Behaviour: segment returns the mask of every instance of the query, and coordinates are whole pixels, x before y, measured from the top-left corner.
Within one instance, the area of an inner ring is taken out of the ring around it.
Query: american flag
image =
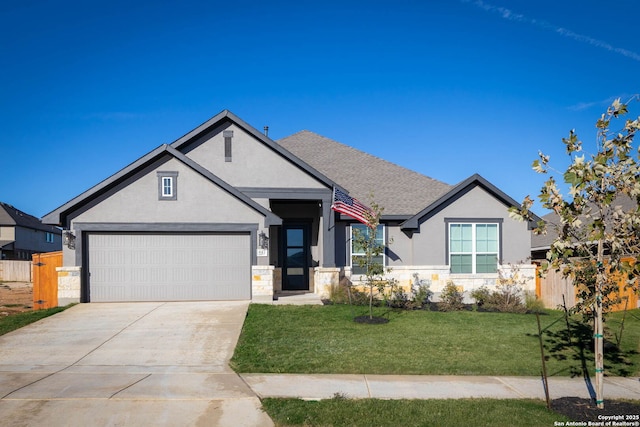
[[[351,197],[344,192],[334,187],[333,202],[331,208],[335,211],[339,212],[351,217],[368,226],[370,226],[369,220],[371,216],[375,215],[371,209],[358,201],[357,199]]]

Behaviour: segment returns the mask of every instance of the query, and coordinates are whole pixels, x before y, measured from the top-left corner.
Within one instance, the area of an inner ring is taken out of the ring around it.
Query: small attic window
[[[223,131],[224,142],[225,156],[225,162],[231,162],[232,160],[232,145],[233,131],[229,130],[224,130],[226,131]]]
[[[157,171],[158,181],[158,200],[177,200],[177,182],[178,172],[170,171]]]

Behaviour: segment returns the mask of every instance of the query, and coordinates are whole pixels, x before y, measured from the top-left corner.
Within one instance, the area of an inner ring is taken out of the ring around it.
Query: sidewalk
[[[495,398],[500,399],[546,399],[542,379],[537,377],[448,376],[349,375],[317,374],[313,375],[299,374],[239,374],[248,386],[260,397],[291,397],[312,400],[331,398],[338,393],[348,398],[417,399]],[[607,399],[629,399],[640,400],[640,378],[606,377],[604,385],[604,394]],[[590,398],[590,392],[583,378],[551,377],[549,381],[550,399],[565,397]]]

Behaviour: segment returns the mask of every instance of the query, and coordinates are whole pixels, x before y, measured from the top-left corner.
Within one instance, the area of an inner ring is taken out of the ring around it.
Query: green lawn
[[[3,335],[49,316],[65,310],[71,305],[63,307],[58,307],[40,310],[37,310],[14,314],[4,317],[0,317],[0,335]]]
[[[499,375],[538,376],[541,371],[540,353],[535,315],[501,313],[461,312],[396,311],[379,308],[377,314],[389,316],[390,323],[375,325],[353,323],[353,317],[367,313],[367,308],[340,305],[326,306],[280,306],[251,304],[238,345],[231,362],[233,368],[239,372],[282,373],[343,373],[460,375]],[[544,334],[548,360],[547,367],[549,375],[567,375],[579,373],[583,362],[593,372],[593,357],[590,351],[591,332],[572,323],[572,346],[567,345],[566,323],[561,312],[551,311],[541,317],[541,323],[548,332]],[[611,347],[605,351],[607,375],[640,376],[640,309],[627,312],[620,352]],[[622,313],[611,314],[606,324],[610,334],[609,339],[615,342],[615,334],[619,335]],[[580,337],[586,343],[583,351],[575,344]]]
[[[278,427],[289,426],[336,426],[363,427],[376,426],[380,427],[447,426],[553,426],[555,422],[567,422],[569,418],[548,410],[543,401],[520,400],[465,399],[455,400],[383,400],[369,399],[357,400],[331,399],[319,401],[304,401],[296,399],[263,399],[263,407]]]

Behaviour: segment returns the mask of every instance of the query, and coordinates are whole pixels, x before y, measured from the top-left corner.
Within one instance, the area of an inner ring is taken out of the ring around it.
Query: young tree
[[[368,223],[364,233],[360,230],[355,230],[354,237],[355,246],[362,255],[356,258],[357,265],[364,270],[365,281],[365,285],[369,292],[369,319],[373,318],[374,289],[382,292],[385,285],[384,275],[385,271],[383,263],[379,261],[380,257],[384,251],[384,244],[380,243],[377,234],[381,216],[384,208],[372,201],[370,211],[364,213]]]
[[[552,176],[545,182],[538,197],[543,207],[551,210],[558,215],[557,235],[547,254],[548,267],[562,272],[563,276],[589,281],[593,291],[591,297],[592,307],[582,305],[594,318],[595,363],[596,381],[596,400],[598,408],[604,408],[603,388],[604,366],[603,337],[603,299],[611,285],[613,275],[622,274],[627,278],[627,286],[634,286],[637,292],[640,273],[640,172],[639,150],[632,147],[634,137],[640,129],[640,117],[634,120],[627,119],[620,130],[615,132],[610,130],[612,122],[617,123],[628,113],[628,103],[639,100],[637,95],[627,103],[621,103],[618,98],[597,121],[596,153],[587,155],[581,154],[584,147],[573,130],[562,140],[571,159],[571,163],[563,174],[564,181],[568,187],[568,199],[563,196],[555,180]],[[528,195],[519,208],[511,208],[511,215],[515,218],[532,220],[530,211],[533,201]],[[546,174],[550,172],[549,157],[539,152],[539,158],[532,165],[536,172]],[[546,233],[546,224],[540,222],[534,232],[541,234]],[[623,204],[631,207],[623,210]],[[630,256],[635,262],[628,262]]]

